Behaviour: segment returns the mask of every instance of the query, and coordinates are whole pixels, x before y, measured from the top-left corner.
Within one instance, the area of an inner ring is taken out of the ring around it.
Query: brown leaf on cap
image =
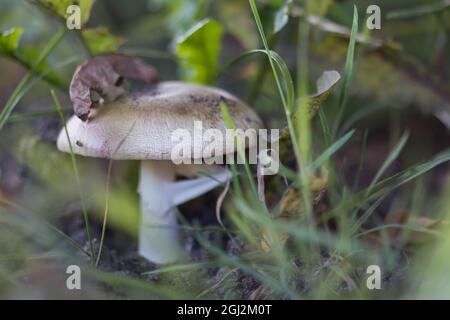
[[[91,90],[96,91],[108,100],[112,101],[123,95],[126,91],[120,84],[123,78],[128,78],[138,80],[147,83],[154,83],[158,81],[158,74],[155,69],[138,58],[121,54],[109,54],[93,57],[77,68],[70,85],[70,98],[73,104],[75,114],[84,121],[87,120],[90,110],[93,106],[93,102],[91,98]]]

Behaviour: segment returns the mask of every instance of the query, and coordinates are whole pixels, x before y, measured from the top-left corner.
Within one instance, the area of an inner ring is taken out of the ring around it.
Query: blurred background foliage
[[[332,212],[325,230],[302,231],[305,223],[298,221],[298,229],[290,231],[297,242],[295,254],[273,249],[275,267],[267,262],[267,255],[233,251],[234,242],[244,241],[257,248],[259,242],[252,235],[255,222],[272,229],[271,219],[251,216],[256,206],[246,197],[228,201],[224,204],[229,231],[238,230],[242,235],[229,241],[222,233],[208,230],[218,227],[214,211],[217,192],[182,207],[188,229],[187,245],[196,255],[192,264],[162,268],[147,264],[134,255],[139,214],[138,199],[136,192],[138,163],[134,161],[113,162],[111,179],[107,179],[108,161],[76,157],[81,183],[77,183],[70,157],[57,151],[54,140],[62,126],[49,89],[55,89],[67,118],[72,112],[67,92],[71,77],[77,65],[92,55],[117,51],[138,56],[157,67],[162,80],[178,79],[222,87],[245,100],[260,114],[268,128],[284,128],[286,121],[277,87],[266,55],[244,55],[248,51],[264,48],[248,0],[140,0],[129,2],[114,0],[36,0],[32,1],[0,0],[0,275],[0,296],[8,298],[82,297],[88,298],[128,297],[251,298],[311,298],[426,297],[449,298],[448,255],[448,167],[444,165],[400,188],[395,187],[448,160],[450,117],[450,3],[444,0],[361,0],[356,3],[359,19],[352,74],[345,68],[354,14],[353,1],[323,0],[308,1],[266,0],[256,1],[269,46],[284,59],[297,89],[305,79],[308,94],[314,94],[317,80],[325,70],[337,70],[351,81],[344,110],[342,103],[342,83],[321,106],[321,111],[308,129],[315,158],[350,130],[356,129],[349,142],[326,162],[331,179],[326,196],[316,203],[313,212]],[[106,200],[109,204],[106,252],[99,269],[91,265],[83,252],[87,250],[79,192],[86,202],[97,250]],[[288,192],[282,177],[266,180],[266,200],[272,212],[303,197],[294,191]],[[82,264],[89,281],[80,293],[65,290],[65,267],[70,262]],[[381,264],[385,271],[382,291],[368,291],[365,287],[365,267],[371,263]],[[65,24],[66,7],[74,3],[81,4],[83,28],[68,31]],[[374,4],[381,6],[382,30],[366,29],[366,7]],[[378,181],[406,169],[410,170],[384,184],[375,198],[364,192],[376,185],[373,178],[379,173]],[[293,153],[289,146],[282,163],[295,170]],[[335,140],[327,141],[325,123],[336,128]],[[349,213],[348,220],[340,221],[337,208]],[[395,233],[385,225],[405,227],[406,232]],[[356,239],[349,237],[345,230],[355,226]],[[303,248],[304,243],[311,243],[322,247]],[[342,237],[347,241],[342,248],[337,240]],[[423,235],[429,235],[426,248],[422,240]],[[414,259],[429,262],[417,266]],[[207,254],[197,247],[208,247]]]

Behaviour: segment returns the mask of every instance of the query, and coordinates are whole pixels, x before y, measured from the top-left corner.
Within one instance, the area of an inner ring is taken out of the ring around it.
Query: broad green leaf
[[[14,53],[18,47],[20,39],[24,31],[23,29],[19,28],[13,28],[0,33],[0,52],[1,52],[8,55],[13,55]]]
[[[178,39],[176,49],[176,54],[180,61],[182,76],[184,80],[192,82],[208,84],[212,83],[218,71],[218,60],[223,32],[222,26],[216,21],[212,19],[206,19],[201,21],[191,28],[188,32]]]
[[[85,25],[89,19],[91,10],[95,0],[33,0],[32,2],[39,4],[63,18],[67,18],[67,8],[72,5],[77,5],[80,7],[81,15],[80,20],[81,18],[81,25]]]
[[[211,5],[212,1],[208,0],[165,0],[161,1],[168,9],[168,14],[167,18],[168,25],[171,30],[175,36],[175,38],[183,34],[193,25],[204,17],[209,6]]]
[[[96,55],[104,53],[108,53],[115,52],[126,40],[122,37],[111,34],[106,27],[98,27],[94,28],[84,29],[82,33],[83,38],[88,47],[91,54]]]

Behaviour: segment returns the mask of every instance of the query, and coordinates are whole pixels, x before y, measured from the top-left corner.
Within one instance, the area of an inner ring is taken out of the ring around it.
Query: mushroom
[[[195,136],[194,121],[200,121],[205,129],[216,129],[225,136],[228,132],[220,108],[220,101],[224,101],[228,108],[236,129],[258,129],[262,127],[262,122],[255,112],[236,97],[220,89],[174,81],[153,84],[145,84],[131,90],[117,100],[104,103],[101,107],[92,109],[89,118],[85,121],[74,115],[68,122],[66,126],[71,143],[63,129],[59,135],[57,142],[58,149],[65,152],[70,152],[70,143],[74,153],[84,156],[121,160],[133,159],[141,161],[138,191],[140,194],[142,214],[139,235],[139,253],[148,260],[157,263],[166,263],[180,261],[186,254],[180,242],[177,224],[176,207],[207,192],[225,182],[231,177],[226,167],[215,164],[205,164],[205,160],[201,161],[202,153],[195,155],[195,142],[191,140],[183,142],[190,151],[190,157],[177,156],[172,150],[181,143],[173,140],[172,133],[179,129]],[[227,155],[236,152],[234,140],[215,145],[217,151],[213,158]],[[245,147],[256,147],[256,139],[250,139]],[[195,177],[201,172],[206,172],[207,176]],[[178,175],[189,178],[176,181]],[[209,145],[208,141],[202,141],[202,147]],[[176,164],[183,160],[190,163]]]

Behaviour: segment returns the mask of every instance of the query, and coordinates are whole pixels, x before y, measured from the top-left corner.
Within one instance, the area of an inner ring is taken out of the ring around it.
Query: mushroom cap
[[[141,160],[183,160],[187,158],[181,155],[171,156],[173,148],[182,146],[188,148],[191,155],[188,159],[202,158],[202,152],[194,152],[194,140],[199,131],[194,128],[194,121],[201,121],[203,135],[207,129],[218,129],[222,134],[223,139],[201,139],[202,150],[206,147],[215,149],[214,156],[222,156],[237,151],[233,139],[226,139],[227,127],[224,121],[220,106],[220,100],[226,104],[236,129],[256,129],[250,131],[250,139],[245,139],[245,147],[256,147],[257,129],[262,128],[262,122],[256,113],[243,102],[226,91],[210,87],[174,81],[168,81],[150,85],[144,85],[113,102],[107,103],[93,110],[92,115],[86,122],[73,115],[66,125],[73,152],[79,155],[120,160],[130,159]],[[58,136],[57,145],[58,149],[65,152],[70,152],[70,147],[64,127]],[[177,140],[173,138],[173,133],[180,128],[190,135],[190,139]],[[195,142],[195,150],[198,150],[198,142]]]

